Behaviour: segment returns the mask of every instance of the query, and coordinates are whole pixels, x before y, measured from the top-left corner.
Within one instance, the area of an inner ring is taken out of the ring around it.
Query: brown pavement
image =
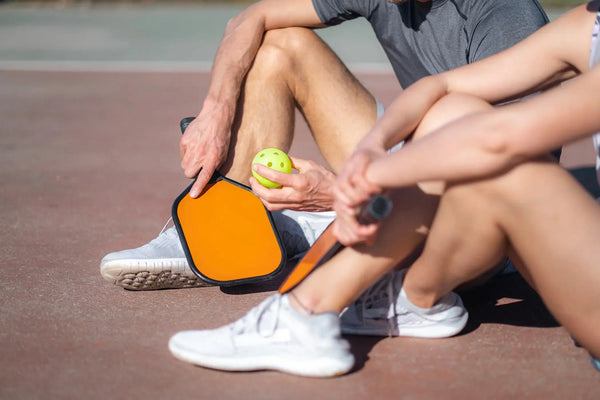
[[[0,71],[0,265],[3,273],[0,282],[0,399],[322,399],[392,398],[397,399],[600,399],[600,373],[592,369],[586,352],[574,346],[568,334],[554,322],[535,293],[515,274],[500,278],[463,297],[472,316],[466,330],[457,337],[440,340],[349,337],[359,363],[351,374],[335,379],[307,379],[274,372],[228,373],[199,368],[177,360],[167,350],[168,337],[180,330],[216,327],[234,320],[273,291],[276,285],[232,289],[206,288],[144,292],[127,292],[101,279],[98,263],[106,252],[139,246],[155,237],[169,215],[172,200],[188,183],[179,170],[178,121],[183,117],[195,115],[207,88],[207,73],[154,73],[34,72]],[[368,88],[388,105],[397,89],[390,74],[359,75]],[[291,153],[303,157],[317,156],[305,125],[298,122],[298,135]],[[576,144],[566,151],[565,165],[591,165],[594,153]]]

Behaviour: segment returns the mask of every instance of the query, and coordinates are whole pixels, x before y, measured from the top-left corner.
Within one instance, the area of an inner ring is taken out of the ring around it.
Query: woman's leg
[[[310,310],[315,313],[331,311],[339,312],[356,298],[375,281],[409,255],[424,241],[438,202],[438,196],[428,195],[415,186],[396,191],[392,195],[395,206],[390,216],[382,223],[375,243],[371,246],[361,245],[345,248],[323,265],[315,270],[294,289],[290,301],[299,310]]]
[[[489,270],[506,254],[508,244],[505,234],[496,221],[497,216],[495,200],[486,188],[488,182],[480,181],[450,186],[442,197],[436,216],[422,254],[407,271],[403,286],[408,298],[416,305],[422,307],[430,307],[440,298],[462,284],[475,279]]]
[[[596,356],[600,355],[600,245],[600,207],[567,172],[554,163],[541,160],[523,164],[502,175],[486,180],[459,184],[451,187],[443,197],[423,254],[408,271],[404,283],[404,288],[410,300],[417,305],[427,307],[456,286],[486,271],[507,250],[515,255],[517,268],[539,293],[551,312],[579,342]]]
[[[566,171],[553,164],[537,163],[529,164],[519,173],[526,177],[518,181],[523,184],[515,190],[528,193],[528,197],[518,197],[516,192],[510,192],[505,188],[509,200],[505,205],[511,209],[510,217],[502,220],[502,228],[506,231],[515,251],[523,262],[524,271],[554,316],[579,342],[596,356],[600,355],[600,255],[600,207]]]

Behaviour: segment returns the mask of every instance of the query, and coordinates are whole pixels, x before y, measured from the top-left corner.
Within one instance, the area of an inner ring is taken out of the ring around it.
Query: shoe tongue
[[[266,309],[260,316],[257,325],[257,330],[262,333],[266,334],[270,334],[276,329],[277,325],[277,315],[270,309]]]
[[[183,252],[183,249],[179,237],[178,232],[174,226],[162,232],[159,236],[156,240],[157,240],[159,246],[167,248],[171,248],[175,246]]]
[[[246,331],[256,331],[262,335],[267,336],[273,333],[277,327],[278,317],[278,312],[281,305],[279,301],[281,296],[276,294],[267,298],[260,304],[248,312],[245,317],[244,317],[236,322],[237,327]],[[240,321],[243,324],[237,325]]]
[[[175,239],[179,240],[179,237],[176,229],[174,226],[164,231],[164,236],[169,238],[170,239]]]
[[[363,308],[365,316],[373,318],[389,318],[394,316],[393,302],[394,296],[392,283],[393,283],[391,274],[386,274],[372,286],[364,296],[364,306]]]

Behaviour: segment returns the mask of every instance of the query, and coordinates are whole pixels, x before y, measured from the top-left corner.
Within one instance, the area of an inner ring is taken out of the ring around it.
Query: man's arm
[[[311,0],[262,0],[229,21],[214,61],[209,91],[199,114],[186,130],[181,140],[180,147],[182,160],[181,165],[185,175],[190,178],[199,177],[189,193],[193,198],[198,196],[216,169],[226,160],[230,142],[231,128],[236,111],[236,106],[243,81],[259,49],[264,33],[268,30],[294,26],[315,27],[323,26],[313,7]]]
[[[465,29],[469,32],[468,63],[473,63],[498,53],[516,44],[547,24],[549,18],[536,0],[496,0],[478,2],[473,6],[479,11],[475,13],[476,17],[467,22]]]

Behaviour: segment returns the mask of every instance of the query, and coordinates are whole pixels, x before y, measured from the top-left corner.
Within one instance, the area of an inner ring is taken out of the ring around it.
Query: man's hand
[[[336,176],[330,171],[313,161],[290,157],[294,168],[300,172],[296,174],[287,174],[276,171],[260,164],[256,164],[252,166],[258,174],[274,182],[281,184],[281,188],[270,189],[263,186],[254,178],[250,177],[250,184],[253,190],[261,199],[269,211],[288,209],[300,211],[331,211],[333,204],[333,195],[331,189]]]
[[[200,114],[188,127],[181,138],[180,145],[181,158],[182,158],[181,166],[186,177],[191,178],[198,177],[190,191],[190,196],[194,198],[198,197],[212,176],[215,171],[226,159],[228,153],[230,138],[230,118],[222,112],[215,110],[209,110],[204,107]]]

